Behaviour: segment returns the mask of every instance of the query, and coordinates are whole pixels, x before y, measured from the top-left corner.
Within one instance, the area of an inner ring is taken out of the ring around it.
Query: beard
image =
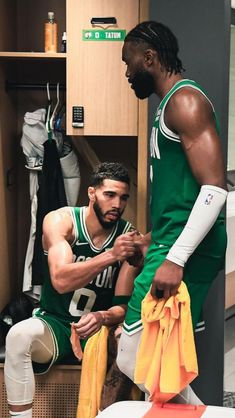
[[[130,81],[137,97],[140,99],[144,99],[148,97],[153,93],[154,93],[154,80],[152,75],[147,71],[143,69],[138,69],[140,70],[137,70],[134,76]]]
[[[93,204],[93,208],[94,210],[96,215],[99,222],[104,229],[110,229],[115,226],[121,217],[123,212],[122,210],[122,212],[117,209],[115,211],[113,210],[103,213],[100,206],[98,202],[97,201]],[[114,211],[118,215],[116,219],[115,220],[105,221],[105,216],[110,213],[114,213]]]

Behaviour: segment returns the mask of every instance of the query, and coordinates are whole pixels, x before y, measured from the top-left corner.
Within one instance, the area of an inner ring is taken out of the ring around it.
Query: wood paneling
[[[17,26],[17,11],[16,2],[12,0],[9,3],[9,0],[1,0],[0,3],[0,51],[12,51],[17,50],[17,38],[16,34]]]
[[[17,0],[17,9],[18,21],[16,33],[17,41],[17,51],[38,52],[44,52],[44,24],[47,19],[49,10],[54,12],[58,27],[58,39],[57,43],[58,53],[60,50],[61,40],[63,31],[66,31],[66,0]]]
[[[16,204],[17,188],[16,186],[17,172],[15,146],[15,131],[17,123],[16,112],[14,97],[9,97],[4,91],[5,73],[8,69],[4,66],[0,67],[0,89],[2,93],[0,101],[0,188],[1,192],[0,207],[1,230],[0,243],[0,311],[9,300],[11,290],[14,286],[13,282],[16,275],[17,253],[16,215]]]
[[[129,30],[139,22],[139,0],[85,0],[67,0],[67,38],[68,42],[67,57],[67,125],[68,133],[72,135],[114,135],[133,136],[137,135],[137,100],[130,88],[125,77],[125,66],[121,58],[122,42],[117,41],[113,42],[109,41],[82,41],[82,29],[92,29],[90,21],[93,16],[114,16],[118,19],[116,28]],[[72,128],[72,108],[76,105],[84,106],[85,118],[84,129],[78,128]]]
[[[225,284],[226,285],[225,290],[225,309],[232,308],[230,307],[235,306],[235,271],[233,271],[226,275],[226,279]]]

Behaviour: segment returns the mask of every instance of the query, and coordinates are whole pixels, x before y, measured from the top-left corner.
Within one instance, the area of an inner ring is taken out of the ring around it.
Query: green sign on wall
[[[124,41],[124,39],[126,35],[126,30],[115,30],[117,29],[111,30],[90,29],[88,30],[84,30],[82,31],[83,41]]]

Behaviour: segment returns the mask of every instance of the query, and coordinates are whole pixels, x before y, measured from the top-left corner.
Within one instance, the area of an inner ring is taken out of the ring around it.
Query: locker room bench
[[[49,372],[43,375],[36,375],[36,389],[33,412],[33,418],[75,418],[76,414],[78,394],[81,369],[81,365],[67,364],[61,365],[54,365]],[[5,353],[4,347],[0,347],[0,418],[8,418],[8,411],[6,394],[4,382],[4,374],[3,372]]]
[[[150,402],[140,401],[121,401],[113,404],[100,413],[99,418],[143,418],[147,413],[150,409],[152,404]],[[175,418],[198,417],[196,409],[195,411],[193,406],[183,405],[166,404],[161,406],[161,409],[157,411],[149,412],[149,417],[156,418],[159,416],[166,418],[173,417]],[[205,410],[201,416],[201,418],[235,418],[235,410],[231,408],[227,408],[215,406],[207,406]]]

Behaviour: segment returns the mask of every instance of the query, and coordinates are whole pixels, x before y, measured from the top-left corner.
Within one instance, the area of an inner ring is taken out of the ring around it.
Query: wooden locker
[[[125,77],[125,66],[121,58],[123,41],[85,41],[82,37],[82,30],[107,28],[112,29],[123,29],[127,32],[139,22],[139,0],[67,0],[67,37],[68,41],[67,60],[67,130],[70,135],[129,136],[137,136],[137,122],[138,102]],[[84,106],[84,128],[72,128],[72,106]],[[115,17],[118,23],[114,26],[102,25],[92,25],[90,20],[94,17]]]

